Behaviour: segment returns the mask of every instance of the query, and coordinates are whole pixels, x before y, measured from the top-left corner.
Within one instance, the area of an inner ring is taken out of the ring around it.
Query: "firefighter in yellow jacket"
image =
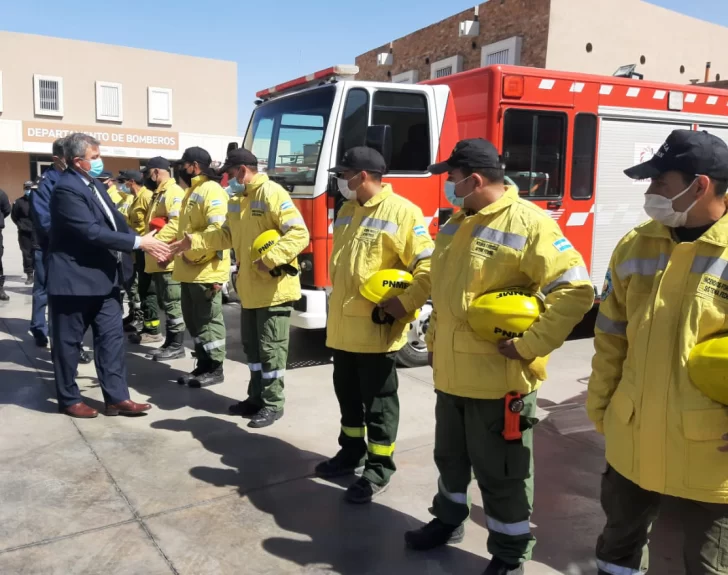
[[[418,551],[461,540],[469,509],[468,488],[473,471],[481,489],[489,534],[488,549],[493,558],[484,574],[491,575],[522,574],[535,542],[530,530],[533,492],[533,434],[537,391],[545,375],[544,370],[535,368],[534,360],[545,357],[562,345],[570,332],[594,303],[593,287],[581,256],[563,236],[557,224],[542,209],[519,197],[517,188],[504,185],[504,170],[495,146],[482,138],[459,141],[448,160],[429,167],[433,174],[449,173],[444,189],[451,204],[461,209],[439,230],[432,265],[432,290],[433,312],[426,338],[434,370],[436,401],[435,461],[440,475],[432,509],[435,518],[430,523],[405,535],[407,545]],[[467,322],[471,302],[482,294],[516,288],[544,297],[545,309],[535,323],[520,336],[494,344],[479,337]],[[506,395],[514,392],[521,395],[516,425],[522,431],[520,439],[504,437]]]
[[[230,265],[229,250],[200,248],[186,251],[174,259],[173,280],[181,282],[181,299],[184,321],[194,341],[197,366],[190,374],[180,377],[178,383],[196,387],[203,387],[224,382],[223,365],[226,353],[226,333],[223,314],[222,287],[228,280]],[[188,186],[181,207],[177,239],[182,240],[189,234],[218,230],[226,222],[228,195],[216,180],[216,176],[211,167],[211,157],[207,151],[198,147],[186,149],[178,164],[181,178]]]
[[[399,417],[398,380],[396,369],[396,352],[404,346],[409,325],[399,320],[413,313],[428,301],[430,290],[430,260],[434,246],[420,209],[409,201],[395,194],[390,184],[382,184],[382,177],[386,172],[386,162],[378,151],[366,147],[357,147],[346,151],[339,165],[330,170],[338,176],[338,189],[347,201],[341,208],[334,223],[334,243],[329,268],[333,290],[330,297],[327,327],[327,346],[334,349],[334,387],[341,413],[340,449],[336,456],[319,464],[315,473],[325,478],[352,474],[363,465],[363,476],[346,489],[346,501],[366,504],[386,488],[395,470],[394,453]],[[404,270],[412,273],[413,281],[403,294],[379,304],[382,312],[392,317],[393,321],[383,324],[374,323],[374,304],[363,297],[359,289],[376,272],[388,269]]]
[[[177,239],[180,213],[185,193],[171,176],[171,164],[166,158],[156,157],[149,160],[145,166],[144,177],[145,187],[153,191],[155,195],[146,215],[145,224],[146,234],[155,229],[157,239],[166,243],[171,243]],[[145,259],[145,273],[151,275],[160,307],[164,309],[166,318],[165,335],[165,342],[160,348],[152,350],[149,354],[155,361],[166,361],[185,357],[184,344],[185,323],[182,312],[181,299],[181,283],[173,279],[174,261],[162,266],[151,256]]]
[[[726,190],[728,186],[728,147],[721,139],[706,132],[675,130],[651,160],[624,171],[629,178],[651,181],[645,196],[645,211],[652,219],[629,232],[615,248],[608,271],[597,321],[592,375],[589,383],[587,409],[599,432],[605,435],[608,467],[602,479],[601,501],[608,521],[596,547],[600,575],[645,573],[648,567],[647,536],[657,515],[663,495],[672,496],[680,508],[685,538],[684,561],[686,575],[728,574],[728,456],[727,452],[728,409],[700,392],[687,372],[691,351],[696,345],[728,330],[728,216],[726,212]]]
[[[241,300],[241,329],[242,341],[251,374],[247,399],[230,407],[230,413],[251,419],[248,427],[261,428],[269,426],[282,417],[284,412],[284,377],[288,353],[290,321],[293,305],[302,296],[296,256],[309,245],[309,234],[302,217],[285,189],[257,170],[258,159],[247,149],[237,149],[230,152],[221,171],[228,173],[231,196],[228,206],[227,224],[221,229],[210,230],[192,235],[188,240],[192,249],[235,249],[238,265],[237,291]],[[251,254],[255,241],[261,234],[272,230],[280,234],[280,239],[264,254]],[[283,265],[289,273],[282,270]]]

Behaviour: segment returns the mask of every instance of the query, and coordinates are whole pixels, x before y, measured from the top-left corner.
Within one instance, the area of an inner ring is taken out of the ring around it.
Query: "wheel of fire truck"
[[[406,367],[419,367],[427,365],[428,354],[425,339],[425,335],[429,326],[430,317],[432,312],[432,306],[429,302],[422,307],[418,317],[411,325],[407,335],[407,342],[403,348],[398,352],[397,359],[399,364]]]

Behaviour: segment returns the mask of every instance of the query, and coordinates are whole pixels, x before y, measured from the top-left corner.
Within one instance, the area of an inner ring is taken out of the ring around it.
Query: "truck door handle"
[[[557,209],[561,208],[562,204],[562,200],[553,200],[547,202],[547,209]]]

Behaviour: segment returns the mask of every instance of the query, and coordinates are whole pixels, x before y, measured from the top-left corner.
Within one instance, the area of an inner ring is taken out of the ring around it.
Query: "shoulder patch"
[[[223,202],[220,200],[213,200],[210,202],[210,206],[213,207],[221,206]]]
[[[553,245],[560,253],[573,248],[572,244],[565,238],[561,238],[553,243]]]
[[[174,198],[173,198],[172,202],[173,206],[175,204],[182,203],[182,198],[176,197]]]
[[[282,203],[280,207],[281,210],[285,210],[293,208],[293,203],[290,201],[286,201]]]
[[[413,228],[414,233],[418,236],[422,236],[427,235],[427,231],[425,227],[421,225],[418,225]]]
[[[613,289],[612,277],[611,270],[607,270],[605,279],[601,295],[601,302],[603,303],[609,296],[612,293]]]

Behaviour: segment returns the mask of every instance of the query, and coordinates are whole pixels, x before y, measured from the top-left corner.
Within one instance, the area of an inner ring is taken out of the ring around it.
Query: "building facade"
[[[686,84],[696,80],[703,81],[707,62],[711,62],[710,79],[728,78],[728,53],[723,48],[728,42],[728,28],[686,16],[640,0],[491,0],[358,56],[356,62],[360,71],[357,79],[414,83],[492,64],[509,64],[585,73],[611,75],[621,66],[634,64],[645,79]]]
[[[146,159],[159,155],[176,160],[187,147],[198,145],[207,149],[215,160],[224,160],[228,142],[237,139],[237,63],[109,45],[0,31],[0,186],[12,199],[22,194],[22,183],[41,174],[51,163],[51,146],[53,141],[72,132],[90,133],[100,141],[106,168],[114,172],[142,167]]]

